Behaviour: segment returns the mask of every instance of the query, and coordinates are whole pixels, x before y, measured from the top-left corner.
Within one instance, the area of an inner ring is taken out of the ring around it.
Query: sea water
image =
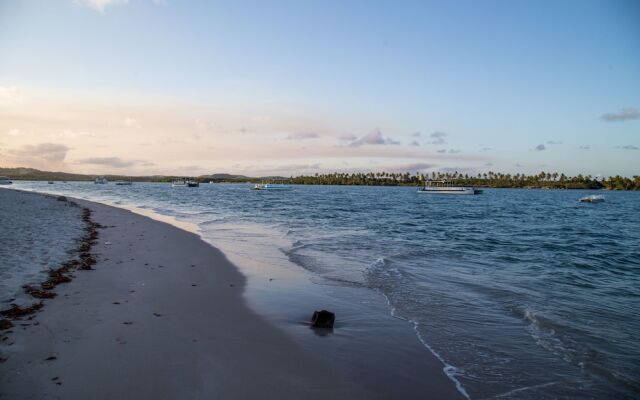
[[[276,248],[281,256],[319,277],[316,284],[358,288],[380,293],[388,301],[390,313],[414,326],[417,339],[447,364],[447,372],[470,398],[582,398],[640,398],[640,192],[605,192],[605,203],[590,204],[577,201],[589,191],[494,189],[477,196],[444,196],[417,194],[414,187],[297,186],[287,191],[251,191],[248,184],[204,184],[197,188],[179,188],[157,183],[135,183],[131,186],[97,185],[90,183],[70,183],[16,182],[15,187],[68,195],[130,207],[142,208],[197,224],[203,237],[224,249],[242,252],[246,258],[260,259],[271,256],[266,248]]]

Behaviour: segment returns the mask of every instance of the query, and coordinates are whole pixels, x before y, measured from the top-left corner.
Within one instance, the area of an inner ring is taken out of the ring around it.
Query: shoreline
[[[33,318],[40,324],[15,333],[7,362],[0,364],[2,392],[14,398],[31,398],[19,388],[29,387],[54,398],[113,397],[163,398],[167,397],[199,398],[224,392],[227,398],[258,397],[288,398],[333,396],[340,398],[389,398],[366,385],[373,379],[367,370],[348,375],[319,354],[340,339],[340,325],[332,336],[320,338],[300,322],[300,332],[314,341],[311,349],[273,325],[277,320],[251,309],[245,297],[247,278],[218,249],[195,234],[123,208],[77,199],[78,204],[94,209],[95,222],[111,227],[101,230],[95,250],[97,261],[94,272],[80,275],[71,283],[60,286],[58,298],[48,302],[47,307]],[[402,393],[403,398],[422,397],[429,392],[433,398],[462,398],[435,358],[431,361],[431,375],[423,386],[427,392]],[[84,369],[85,364],[95,368],[95,360],[100,360],[99,378]],[[142,383],[122,379],[127,373],[136,375],[142,373]],[[147,356],[156,361],[151,372],[145,367]],[[153,387],[160,376],[166,377],[158,387]],[[45,361],[50,356],[58,359]]]

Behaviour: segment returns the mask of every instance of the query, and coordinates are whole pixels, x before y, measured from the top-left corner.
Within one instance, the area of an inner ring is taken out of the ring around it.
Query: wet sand
[[[99,230],[98,243],[91,249],[97,260],[94,271],[74,271],[74,281],[56,287],[57,298],[45,301],[45,307],[31,320],[15,321],[13,330],[0,345],[0,351],[7,360],[0,364],[0,398],[13,399],[237,399],[252,398],[299,399],[329,398],[352,399],[389,398],[368,386],[366,377],[356,381],[347,378],[325,360],[301,346],[247,306],[242,296],[246,280],[221,252],[201,240],[197,235],[128,211],[100,204],[78,200],[79,205],[92,209],[92,220],[106,227]],[[401,394],[398,398],[458,399],[462,397],[444,375],[434,373],[424,377],[426,391]],[[442,368],[434,357],[433,371]],[[317,352],[323,352],[320,343]]]

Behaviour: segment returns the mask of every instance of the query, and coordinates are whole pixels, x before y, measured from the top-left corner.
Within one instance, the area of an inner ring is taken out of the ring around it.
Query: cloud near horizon
[[[544,144],[540,144],[535,147],[536,152],[537,151],[542,151],[546,150],[546,148]]]
[[[636,119],[640,119],[640,110],[633,108],[626,108],[617,113],[606,113],[601,116],[602,119],[608,122],[618,122]]]
[[[75,163],[80,164],[89,164],[94,165],[107,166],[115,168],[125,168],[135,166],[155,166],[155,164],[147,161],[137,160],[124,160],[118,157],[92,157],[88,158],[82,159],[75,161]]]
[[[63,144],[49,143],[42,143],[34,145],[24,145],[20,148],[8,150],[6,153],[16,161],[30,164],[59,166],[63,163],[70,148]]]
[[[348,145],[351,147],[357,147],[365,145],[397,145],[401,143],[399,142],[387,137],[385,138],[380,130],[376,129],[368,134],[361,137],[353,141]]]
[[[299,140],[314,139],[319,138],[319,134],[318,133],[310,132],[299,132],[297,133],[293,133],[287,136],[286,139],[291,140]]]
[[[428,136],[433,139],[430,142],[429,140],[429,144],[437,145],[441,145],[446,144],[446,140],[445,139],[448,135],[447,133],[438,131],[436,131],[432,133]]]

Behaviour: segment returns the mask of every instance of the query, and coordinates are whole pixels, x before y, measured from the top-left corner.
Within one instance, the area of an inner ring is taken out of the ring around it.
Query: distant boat
[[[250,189],[255,190],[286,190],[291,189],[291,186],[285,184],[273,183],[258,183],[260,184],[256,184]]]
[[[9,178],[4,176],[0,176],[0,185],[9,185],[13,183]]]
[[[589,196],[583,197],[579,199],[580,202],[589,203],[600,203],[605,201],[604,196],[600,195],[591,195]]]
[[[53,181],[49,181],[46,183],[50,184],[54,184],[54,182]]]
[[[104,177],[97,177],[94,183],[97,184],[108,184],[108,180]]]
[[[458,186],[450,182],[443,180],[429,180],[425,182],[425,186],[418,189],[417,193],[428,194],[436,194],[459,195],[474,195],[482,193],[482,190],[471,187]]]
[[[114,183],[117,185],[121,185],[119,186],[126,185],[132,185],[132,181],[118,181]]]
[[[199,182],[191,179],[184,178],[182,179],[172,181],[172,186],[175,187],[182,187],[180,186],[189,187],[199,187]]]

